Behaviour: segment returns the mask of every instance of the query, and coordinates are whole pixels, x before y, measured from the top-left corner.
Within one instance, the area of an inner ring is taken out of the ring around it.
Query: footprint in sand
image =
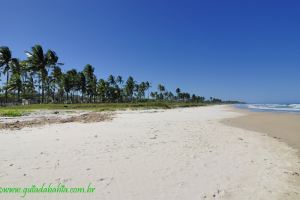
[[[157,139],[157,135],[155,135],[149,138],[150,139]]]
[[[97,182],[101,182],[105,180],[105,178],[101,178],[97,180]]]
[[[56,170],[59,166],[59,161],[61,160],[57,160],[57,162],[54,167]]]

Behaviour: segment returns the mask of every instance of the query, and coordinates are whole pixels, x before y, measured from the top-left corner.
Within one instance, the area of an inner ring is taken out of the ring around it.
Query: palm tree
[[[149,98],[149,91],[147,90],[149,90],[151,86],[150,82],[146,81],[145,85],[146,84],[145,92],[146,91],[148,91],[148,100]]]
[[[41,84],[42,94],[42,104],[44,101],[44,93],[46,81],[48,74],[49,68],[54,66],[59,63],[57,63],[58,59],[55,52],[51,50],[48,50],[45,54],[41,45],[36,45],[32,47],[31,52],[27,51],[26,50],[26,54],[28,58],[28,62],[33,70],[38,73],[39,79],[39,83]]]
[[[8,87],[9,79],[10,63],[12,59],[12,57],[11,52],[9,48],[5,46],[1,46],[3,47],[0,47],[0,68],[3,68],[2,71],[5,75],[6,73],[6,79],[5,96],[5,103],[7,103],[8,95]]]
[[[100,79],[98,82],[97,87],[97,93],[100,98],[100,102],[104,102],[106,99],[108,92],[108,88],[109,86],[108,81],[107,83],[104,79]]]
[[[145,97],[145,91],[147,90],[147,86],[146,82],[141,82],[138,86],[137,84],[138,88],[137,90],[138,94],[138,98],[140,99]]]
[[[16,90],[17,92],[17,102],[20,102],[20,94],[22,89],[21,72],[21,68],[19,62],[19,60],[15,58],[13,58],[10,63],[12,74],[11,78],[10,78],[8,86],[7,86],[10,91]]]
[[[150,95],[152,99],[156,99],[156,98],[157,94],[156,96],[157,92],[151,92]]]
[[[65,92],[66,92],[67,97],[66,101],[67,99],[67,103],[69,99],[69,93],[72,87],[70,77],[68,74],[63,74],[63,87]]]
[[[121,87],[124,82],[122,76],[118,75],[116,78],[116,80],[115,80],[117,84],[119,84]]]
[[[59,66],[55,66],[53,69],[52,73],[51,74],[51,75],[53,79],[54,88],[52,89],[54,90],[53,93],[53,101],[55,101],[55,97],[56,89],[59,85],[62,80],[63,76],[63,74],[60,67]]]
[[[176,88],[176,91],[175,91],[177,95],[177,100],[180,100],[180,96],[181,90],[180,88]]]
[[[59,66],[63,64],[58,62],[58,57],[54,51],[50,50],[44,51],[41,45],[34,45],[30,51],[25,52],[27,56],[27,60],[21,61],[12,57],[10,49],[5,46],[0,47],[0,79],[2,72],[6,78],[5,86],[0,89],[1,91],[5,90],[5,102],[8,103],[12,93],[20,102],[20,97],[33,99],[34,97],[38,97],[41,103],[48,102],[48,98],[52,96],[53,102],[57,101],[59,102],[63,101],[66,93],[67,101],[71,93],[72,103],[76,102],[80,102],[80,94],[82,103],[87,99],[87,102],[126,102],[135,100],[139,101],[145,100],[145,93],[148,92],[148,101],[149,99],[149,89],[151,86],[149,81],[137,83],[130,75],[125,84],[121,75],[116,76],[110,75],[107,80],[101,79],[98,81],[94,73],[94,69],[91,65],[87,64],[82,72],[78,72],[74,69],[68,71],[64,74]],[[180,88],[176,88],[176,97],[173,93],[166,90],[165,86],[159,84],[156,92],[151,92],[151,99],[171,101],[176,100],[194,102],[199,102],[222,103],[221,99],[210,97],[209,100],[195,94],[191,95],[187,92],[183,92]]]
[[[116,82],[115,77],[112,75],[111,74],[108,78],[107,82],[108,80],[108,82],[111,86],[115,86]]]
[[[133,96],[134,89],[135,85],[135,82],[133,78],[134,77],[129,76],[129,77],[126,82],[125,89],[127,98],[129,98],[132,102],[133,98],[132,98]]]
[[[95,102],[96,101],[97,89],[97,79],[96,75],[93,75],[92,84],[92,95],[94,100],[92,101]]]
[[[166,90],[165,91],[165,86],[164,86],[161,84],[159,84],[158,87],[159,93],[160,91],[159,98],[159,99],[163,100],[164,98],[164,93]]]
[[[74,99],[74,94],[76,91],[77,89],[78,91],[78,74],[76,69],[72,69],[68,71],[67,70],[66,75],[67,75],[70,86],[70,88],[69,88],[71,92],[71,100],[73,103]]]
[[[139,100],[140,98],[140,94],[139,93],[140,89],[140,85],[137,83],[135,83],[134,88],[134,96],[137,97],[135,98]]]
[[[94,94],[94,82],[95,84],[94,77],[95,77],[94,72],[94,68],[91,66],[93,65],[87,64],[84,69],[83,71],[86,79],[86,92],[90,99],[90,103],[92,99],[92,97]]]
[[[192,102],[196,102],[197,100],[197,96],[194,94],[192,94],[191,100]]]
[[[158,88],[159,92],[164,92],[165,90],[165,86],[164,86],[160,84],[159,83]]]
[[[86,78],[83,72],[79,72],[78,75],[78,81],[79,87],[81,94],[81,102],[85,101],[84,100],[84,96],[86,92]]]

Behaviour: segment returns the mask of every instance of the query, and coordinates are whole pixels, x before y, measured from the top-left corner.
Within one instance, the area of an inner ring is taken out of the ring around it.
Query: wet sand
[[[237,111],[243,114],[243,116],[235,118],[225,119],[224,118],[223,122],[228,125],[245,129],[258,132],[265,133],[274,138],[286,143],[292,147],[298,150],[298,155],[300,158],[300,115],[289,113],[283,113],[277,112],[279,113],[263,112],[256,112],[235,108],[231,108],[235,111]]]

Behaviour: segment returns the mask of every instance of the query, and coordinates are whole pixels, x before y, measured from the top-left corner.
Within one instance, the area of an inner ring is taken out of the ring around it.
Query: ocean
[[[236,107],[249,109],[255,111],[256,111],[281,112],[291,112],[300,113],[300,104],[240,104]]]

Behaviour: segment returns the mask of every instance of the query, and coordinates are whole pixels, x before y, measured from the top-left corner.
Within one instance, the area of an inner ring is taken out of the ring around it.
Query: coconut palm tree
[[[98,82],[97,87],[97,93],[100,99],[100,102],[105,102],[108,94],[108,90],[109,86],[108,81],[107,83],[104,79],[100,79]]]
[[[74,99],[74,94],[76,90],[76,86],[77,82],[76,84],[77,78],[77,70],[73,69],[72,69],[68,71],[67,70],[66,74],[70,87],[69,86],[70,91],[68,92],[71,92],[71,100],[73,103]]]
[[[164,98],[164,92],[166,91],[165,86],[164,87],[161,83],[160,85],[159,83],[158,88],[159,93],[160,91],[159,95],[159,99],[163,100]]]
[[[122,76],[118,75],[116,78],[116,83],[120,85],[118,86],[122,86],[122,85],[124,82]]]
[[[91,66],[93,65],[87,64],[84,69],[83,71],[86,79],[86,92],[90,99],[90,103],[92,99],[92,98],[95,93],[94,94],[95,90],[96,87],[94,78],[95,78],[94,72],[94,68]]]
[[[164,86],[160,84],[159,83],[158,88],[159,92],[164,92],[165,90],[165,86]]]
[[[1,92],[5,89],[5,102],[8,102],[9,94],[15,94],[19,102],[21,96],[24,98],[32,98],[36,96],[39,98],[41,103],[48,102],[48,98],[52,96],[53,101],[63,101],[66,94],[68,100],[71,93],[72,102],[78,102],[81,94],[81,102],[84,102],[86,94],[88,102],[96,102],[96,100],[102,102],[122,102],[145,99],[145,94],[151,86],[149,81],[137,83],[130,75],[125,84],[121,75],[116,76],[110,75],[106,81],[102,79],[98,81],[94,73],[94,69],[91,65],[87,64],[82,72],[78,72],[74,69],[68,71],[64,74],[59,66],[63,64],[58,62],[58,57],[54,51],[50,50],[44,51],[41,45],[34,45],[30,51],[26,51],[27,60],[22,61],[12,58],[11,52],[9,48],[5,46],[0,47],[0,77],[2,72],[6,77],[5,87],[1,87]],[[175,97],[173,93],[166,90],[165,86],[158,84],[158,92],[151,92],[151,99],[171,101],[176,100],[199,102],[204,102],[205,98],[195,94],[191,95],[187,92],[183,92],[177,87]],[[216,103],[222,103],[221,99],[211,97],[205,102]],[[148,93],[148,101],[149,99],[149,91]]]
[[[147,90],[149,90],[151,86],[150,82],[146,81],[145,83],[145,85],[146,83],[145,88],[146,86],[145,91],[148,91],[148,100],[149,98],[149,91]]]
[[[10,63],[12,59],[12,55],[10,49],[8,47],[4,46],[0,47],[0,65],[1,71],[5,76],[6,74],[6,79],[5,96],[5,103],[7,103],[8,95],[8,87],[9,79],[10,67]]]
[[[13,58],[10,63],[10,66],[12,74],[11,78],[10,78],[8,86],[8,90],[12,91],[16,90],[17,92],[17,102],[20,102],[20,94],[22,89],[21,72],[21,67],[19,63],[19,60],[15,58]]]
[[[180,96],[181,90],[180,88],[176,88],[175,93],[176,91],[177,97],[176,96],[177,100],[180,100]]]
[[[55,52],[49,49],[45,54],[43,49],[42,46],[37,44],[31,48],[31,52],[27,51],[25,52],[28,58],[28,62],[31,66],[32,69],[36,72],[37,72],[39,78],[39,82],[41,85],[42,95],[41,93],[42,99],[41,101],[43,104],[44,100],[44,94],[46,81],[48,74],[50,68],[56,66],[56,64],[60,64],[62,63],[57,63],[58,59],[58,58]]]
[[[70,92],[72,87],[70,77],[68,74],[63,74],[63,86],[65,93],[66,91],[67,103],[69,99],[69,92]]]
[[[84,96],[86,92],[86,78],[84,74],[84,72],[79,72],[78,75],[78,79],[79,89],[81,93],[81,102],[85,101],[84,100]]]
[[[92,81],[92,92],[93,102],[97,101],[96,100],[97,90],[97,79],[96,75],[94,75]]]
[[[53,80],[53,101],[55,101],[55,96],[56,90],[59,86],[62,80],[63,76],[63,74],[61,68],[58,66],[54,66],[53,70],[51,74],[51,76]]]
[[[129,76],[129,77],[126,82],[125,89],[126,94],[127,98],[129,98],[132,102],[133,98],[132,98],[133,96],[135,84],[135,82],[133,78],[134,77]]]
[[[142,82],[139,84],[137,84],[138,88],[137,89],[138,95],[137,95],[139,99],[146,97],[145,96],[145,91],[147,90],[147,86],[146,82]]]
[[[156,98],[157,94],[156,96],[157,92],[151,92],[150,95],[152,99],[156,99]]]
[[[116,84],[116,80],[114,76],[113,75],[109,75],[108,79],[107,80],[110,85],[110,86],[114,87]]]

